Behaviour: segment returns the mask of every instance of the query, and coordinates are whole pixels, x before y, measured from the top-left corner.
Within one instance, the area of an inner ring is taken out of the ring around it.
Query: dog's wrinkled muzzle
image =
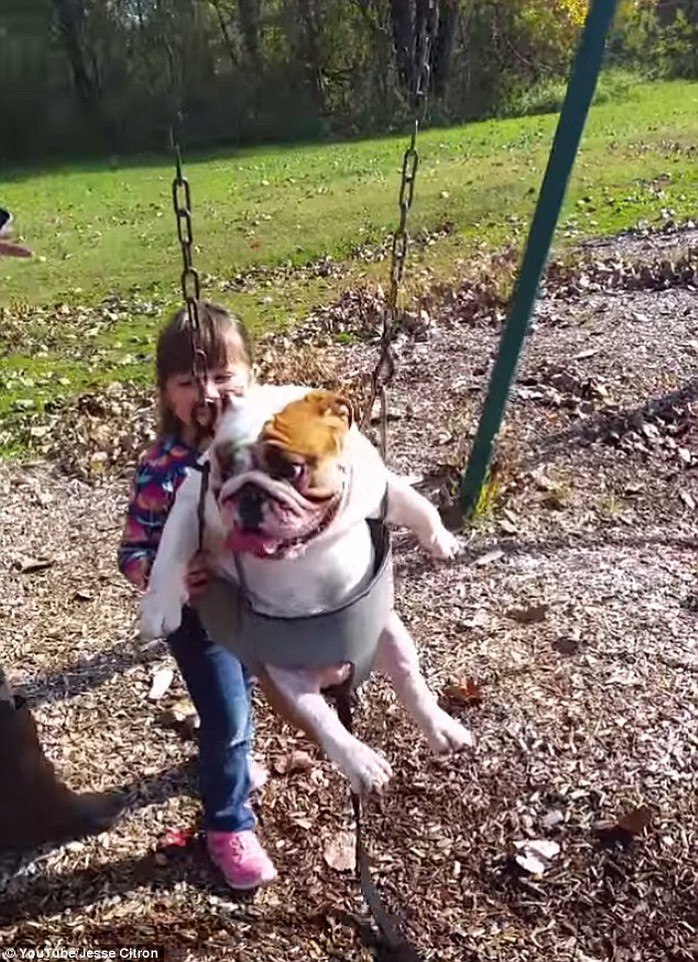
[[[341,497],[341,491],[334,497],[318,502],[311,501],[289,486],[269,478],[258,472],[251,472],[246,479],[224,485],[220,500],[221,510],[228,533],[227,546],[231,551],[251,553],[259,557],[289,557],[302,552],[307,541],[325,528],[335,513]]]
[[[258,531],[264,519],[264,504],[267,496],[263,490],[252,484],[246,484],[238,491],[237,496],[234,500],[236,513],[242,528],[249,531]]]

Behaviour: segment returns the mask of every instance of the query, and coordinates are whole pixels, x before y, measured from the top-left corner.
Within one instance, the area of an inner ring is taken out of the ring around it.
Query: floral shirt
[[[187,470],[196,464],[199,456],[196,450],[175,437],[160,440],[153,445],[138,464],[132,484],[126,521],[118,554],[119,569],[133,584],[142,589],[146,588],[162,532],[173,504],[178,487],[186,477]]]

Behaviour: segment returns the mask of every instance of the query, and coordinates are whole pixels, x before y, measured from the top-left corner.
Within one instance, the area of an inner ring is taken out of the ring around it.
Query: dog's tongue
[[[227,546],[232,552],[250,553],[260,557],[265,557],[274,554],[279,548],[281,544],[279,540],[254,532],[244,531],[234,527],[227,538]]]
[[[272,557],[294,558],[304,553],[306,546],[302,544],[284,545],[283,541],[253,532],[249,532],[233,529],[226,540],[226,546],[230,551],[240,553],[249,553],[261,558]]]

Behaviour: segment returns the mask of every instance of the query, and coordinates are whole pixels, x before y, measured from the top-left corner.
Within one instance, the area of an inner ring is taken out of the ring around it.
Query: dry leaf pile
[[[435,564],[402,532],[396,538],[397,604],[420,649],[422,664],[444,705],[473,729],[476,747],[458,759],[433,759],[378,677],[364,687],[357,715],[357,732],[387,754],[397,774],[389,793],[367,805],[367,841],[388,906],[401,912],[424,959],[460,962],[690,962],[698,953],[698,693],[696,522],[695,354],[687,346],[698,338],[696,294],[683,268],[666,283],[620,285],[600,271],[594,288],[553,293],[548,279],[501,439],[497,487],[454,564]],[[112,471],[110,453],[97,485],[86,466],[106,442],[69,445],[92,417],[122,438],[120,417],[91,409],[65,430],[61,472],[46,464],[1,467],[0,602],[3,621],[2,660],[34,706],[44,744],[72,786],[82,788],[128,787],[132,804],[125,820],[104,836],[4,863],[0,903],[0,941],[92,946],[139,941],[166,943],[179,958],[230,958],[240,962],[369,958],[351,922],[360,905],[350,870],[352,826],[346,786],[313,747],[276,721],[258,700],[256,751],[272,772],[258,806],[261,832],[280,870],[279,881],[251,900],[235,900],[209,866],[196,835],[195,729],[179,678],[162,644],[141,648],[135,638],[136,596],[116,571],[115,557],[127,492],[125,471]],[[472,439],[497,342],[497,320],[475,324],[458,296],[427,299],[411,313],[423,322],[397,339],[398,375],[391,397],[391,464],[420,479],[424,491],[446,498]],[[322,318],[261,349],[266,375],[359,387],[375,361],[376,294],[348,293],[321,332]],[[610,263],[631,256],[652,268],[694,244],[690,232],[621,238],[586,253]],[[145,408],[145,398],[125,390],[102,404],[124,404],[124,423]],[[153,427],[145,412],[130,447],[117,454],[127,460]],[[296,352],[311,331],[323,340],[318,351]]]

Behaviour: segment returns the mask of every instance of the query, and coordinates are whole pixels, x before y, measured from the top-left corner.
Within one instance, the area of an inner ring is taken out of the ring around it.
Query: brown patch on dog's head
[[[303,398],[289,404],[265,424],[260,439],[265,465],[273,476],[293,481],[300,475],[298,468],[304,466],[305,481],[303,485],[309,495],[319,497],[327,496],[335,488],[336,480],[333,476],[332,468],[342,450],[344,439],[353,423],[353,413],[350,403],[340,396],[329,391],[319,390],[310,393]]]
[[[344,437],[353,423],[353,414],[349,402],[332,392],[319,390],[310,393],[300,400],[291,403],[267,422],[263,429],[261,439],[264,443],[277,445],[305,459],[316,462],[339,455]]]

